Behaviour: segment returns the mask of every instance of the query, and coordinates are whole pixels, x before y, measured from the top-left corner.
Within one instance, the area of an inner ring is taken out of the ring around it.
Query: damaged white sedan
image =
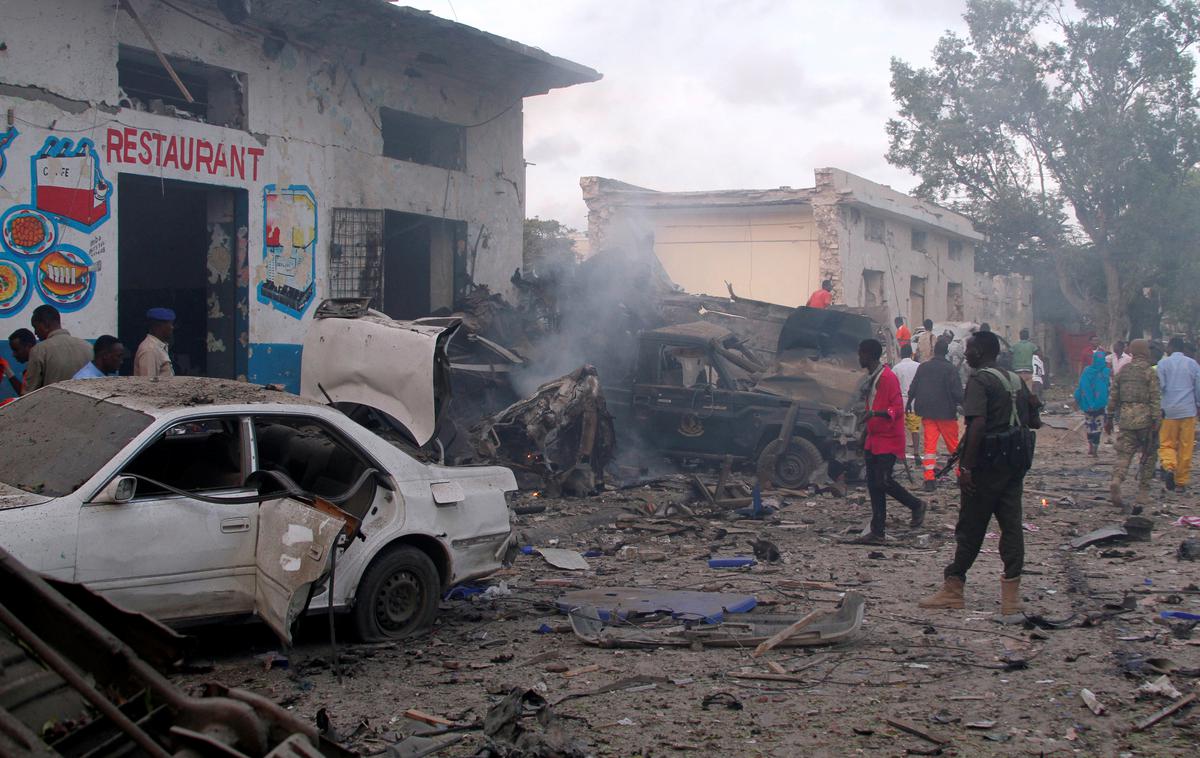
[[[288,497],[263,498],[262,472],[279,472],[305,494],[329,501],[361,523],[359,533],[337,558],[333,606],[350,614],[363,639],[402,638],[430,626],[445,587],[496,571],[513,545],[506,494],[517,487],[509,469],[488,466],[448,467],[427,464],[333,408],[283,392],[243,383],[201,378],[150,379],[116,378],[65,382],[46,387],[0,409],[5,444],[0,447],[0,544],[33,570],[87,585],[120,605],[174,623],[258,613],[284,636],[327,567],[331,541],[343,523],[267,507]],[[311,607],[326,607],[330,594],[323,588]]]

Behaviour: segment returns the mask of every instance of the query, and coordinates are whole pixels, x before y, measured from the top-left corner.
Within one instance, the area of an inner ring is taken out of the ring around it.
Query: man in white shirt
[[[891,367],[899,382],[904,408],[908,408],[908,393],[920,364],[912,358],[913,352],[911,346],[906,345],[900,348],[901,360]],[[905,418],[905,427],[909,434],[912,441],[914,459],[919,461],[921,453],[920,435],[921,429],[921,418],[914,413],[906,411]]]
[[[1126,342],[1118,340],[1113,344],[1113,352],[1108,355],[1105,360],[1112,377],[1115,377],[1121,370],[1125,366],[1132,362],[1132,356],[1125,352]]]
[[[173,334],[175,315],[174,311],[168,308],[150,308],[146,315],[149,323],[147,335],[137,349],[134,360],[134,375],[141,377],[171,377],[175,375],[173,365],[168,353],[167,346]]]

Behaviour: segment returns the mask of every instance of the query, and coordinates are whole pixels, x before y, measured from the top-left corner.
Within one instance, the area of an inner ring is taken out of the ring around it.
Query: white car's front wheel
[[[365,642],[407,638],[425,630],[432,624],[437,612],[441,585],[436,567],[428,556],[418,548],[410,545],[403,545],[391,549],[375,559],[361,580],[355,599],[354,620],[358,634]]]

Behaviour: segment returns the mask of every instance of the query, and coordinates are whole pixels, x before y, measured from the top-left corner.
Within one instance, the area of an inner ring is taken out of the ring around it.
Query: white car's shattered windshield
[[[0,481],[28,492],[57,497],[69,494],[78,488],[153,422],[152,416],[71,392],[49,387],[0,408],[0,427],[6,442],[0,449]]]

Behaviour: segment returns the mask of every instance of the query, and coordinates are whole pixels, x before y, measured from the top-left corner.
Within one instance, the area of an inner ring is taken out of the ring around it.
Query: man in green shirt
[[[1020,341],[1011,346],[1012,370],[1020,376],[1026,388],[1032,391],[1031,385],[1034,371],[1033,357],[1038,348],[1036,344],[1029,340],[1030,335],[1028,329],[1020,329]]]

